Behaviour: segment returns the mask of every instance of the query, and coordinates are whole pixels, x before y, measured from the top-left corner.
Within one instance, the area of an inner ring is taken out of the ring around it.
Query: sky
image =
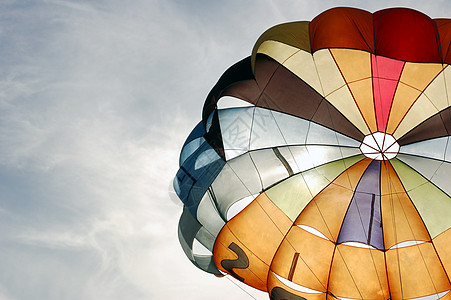
[[[255,41],[268,28],[284,22],[310,20],[323,11],[336,6],[353,6],[373,12],[384,8],[399,6],[414,8],[434,18],[451,17],[451,2],[447,0],[377,1],[234,0],[228,1],[194,0],[100,0],[96,1],[78,0],[1,0],[0,8],[0,300],[95,300],[145,300],[268,299],[267,294],[246,287],[228,276],[219,278],[199,270],[185,257],[177,237],[177,227],[183,206],[170,194],[170,186],[178,168],[178,154],[191,129],[200,121],[202,105],[209,91],[227,68],[250,54]]]

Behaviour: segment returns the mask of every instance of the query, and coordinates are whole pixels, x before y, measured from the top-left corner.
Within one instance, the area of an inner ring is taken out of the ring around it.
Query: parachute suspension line
[[[256,298],[249,293],[249,292],[244,289],[231,279],[227,276],[224,277],[226,278],[236,286],[242,290],[244,292],[250,297],[253,299],[257,300],[257,298]]]

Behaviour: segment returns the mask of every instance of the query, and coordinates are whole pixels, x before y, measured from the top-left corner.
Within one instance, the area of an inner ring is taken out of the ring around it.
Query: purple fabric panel
[[[383,235],[381,222],[380,199],[380,161],[374,160],[368,167],[364,173],[357,187],[354,195],[345,217],[338,239],[337,243],[352,242],[358,242],[370,245],[378,249],[383,250],[384,248]]]

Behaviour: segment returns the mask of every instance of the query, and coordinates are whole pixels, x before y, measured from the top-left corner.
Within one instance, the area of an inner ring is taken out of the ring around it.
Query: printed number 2
[[[249,264],[249,260],[245,252],[236,244],[232,242],[228,247],[231,250],[239,257],[237,259],[233,260],[226,259],[221,261],[221,264],[223,268],[236,278],[241,281],[244,282],[244,278],[240,277],[242,276],[237,275],[233,269],[244,269],[248,268]]]
[[[270,296],[270,300],[306,300],[306,299],[300,296],[295,295],[291,293],[280,287],[274,287],[271,291]]]

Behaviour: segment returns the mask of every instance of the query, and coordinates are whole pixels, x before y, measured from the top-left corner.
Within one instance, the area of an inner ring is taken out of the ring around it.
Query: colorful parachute
[[[249,285],[269,293],[272,299],[451,299],[451,138],[451,20],[430,18],[417,11],[404,8],[386,9],[373,13],[353,8],[335,8],[322,13],[311,21],[282,24],[269,29],[258,39],[251,56],[237,63],[225,72],[208,96],[203,109],[203,119],[191,133],[181,151],[180,168],[174,181],[175,190],[185,205],[179,225],[179,238],[185,252],[194,264],[205,271],[219,275],[227,273]],[[217,106],[223,96],[235,97],[247,104],[222,109]],[[202,244],[211,254],[197,254],[192,250]]]

